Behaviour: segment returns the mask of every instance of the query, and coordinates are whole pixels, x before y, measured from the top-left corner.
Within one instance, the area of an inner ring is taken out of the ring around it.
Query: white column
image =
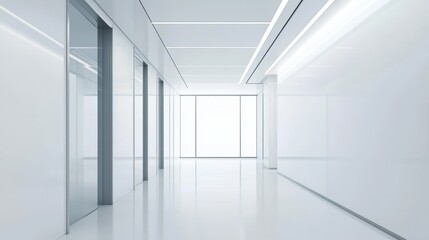
[[[265,140],[264,149],[264,166],[271,169],[277,169],[277,77],[271,77],[264,81],[264,132],[265,130],[264,137],[265,135],[264,142]]]

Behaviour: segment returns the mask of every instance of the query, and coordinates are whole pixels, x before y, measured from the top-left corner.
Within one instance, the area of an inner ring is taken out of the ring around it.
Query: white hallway
[[[0,0],[0,240],[134,240],[147,239],[202,240],[211,239],[370,240],[374,239],[429,240],[429,25],[429,0]]]

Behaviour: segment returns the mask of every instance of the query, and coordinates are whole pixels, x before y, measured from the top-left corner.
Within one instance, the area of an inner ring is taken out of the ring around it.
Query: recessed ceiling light
[[[338,49],[351,50],[353,50],[356,48],[351,47],[339,46],[334,48]]]
[[[241,65],[236,66],[232,65],[222,66],[215,65],[217,66],[176,66],[179,68],[244,68],[247,66],[239,66]]]
[[[282,0],[282,1],[277,10],[265,32],[254,53],[247,66],[240,79],[239,83],[240,85],[243,81],[245,77],[251,66],[255,60],[261,49],[268,37],[281,14],[285,8],[288,2],[288,0]]]
[[[271,23],[267,22],[208,22],[210,21],[202,22],[189,22],[185,21],[179,22],[181,21],[173,22],[162,22],[158,21],[156,22],[152,22],[153,25],[267,25]]]
[[[309,75],[303,74],[299,74],[297,75],[296,76],[296,77],[303,78],[313,78],[316,76],[314,75]]]
[[[308,30],[333,3],[336,0],[329,0],[319,11],[304,28],[295,38],[289,45],[276,60],[270,67],[266,72],[267,75],[277,64],[301,38]]]
[[[188,77],[240,77],[240,75],[183,75],[181,76]]]
[[[308,67],[313,68],[332,68],[335,66],[327,65],[311,65]]]
[[[254,49],[257,47],[167,47],[167,49]]]
[[[302,44],[292,55],[286,58],[285,56],[288,52],[314,23],[329,7],[335,0],[330,0],[318,13],[291,43],[267,71],[266,74],[278,74],[279,83],[291,76],[297,71],[314,59],[334,44],[340,39],[379,9],[386,4],[390,0],[370,0],[350,1],[340,9],[336,9],[332,13],[321,26],[314,30],[314,33],[305,41]],[[340,46],[340,48],[352,50],[353,48]],[[274,73],[274,67],[277,67]],[[280,60],[283,63],[279,64]]]

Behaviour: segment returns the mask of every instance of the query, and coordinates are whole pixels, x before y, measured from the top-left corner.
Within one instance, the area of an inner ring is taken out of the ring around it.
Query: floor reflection
[[[243,159],[176,159],[168,161],[164,170],[159,172],[157,177],[138,186],[135,191],[116,202],[114,206],[103,206],[71,227],[71,234],[63,238],[69,240],[101,239],[105,240],[150,239],[168,239],[180,240],[205,239],[209,240],[250,239],[288,239],[295,240],[300,239],[353,240],[390,239],[386,235],[313,195],[278,175],[276,171],[263,168],[259,160]]]

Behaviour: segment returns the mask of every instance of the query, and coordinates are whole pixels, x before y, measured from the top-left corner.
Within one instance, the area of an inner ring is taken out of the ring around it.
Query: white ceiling
[[[180,1],[174,0],[141,0],[160,36],[166,46],[184,79],[190,88],[197,85],[201,88],[203,84],[208,84],[212,88],[218,84],[238,84],[242,75],[262,37],[282,0],[184,0]]]
[[[266,24],[253,25],[255,24],[247,25],[217,25],[156,25],[156,27],[167,47],[253,47],[257,46],[267,26]]]
[[[271,21],[272,18],[281,1],[282,0],[141,0],[153,21]]]

